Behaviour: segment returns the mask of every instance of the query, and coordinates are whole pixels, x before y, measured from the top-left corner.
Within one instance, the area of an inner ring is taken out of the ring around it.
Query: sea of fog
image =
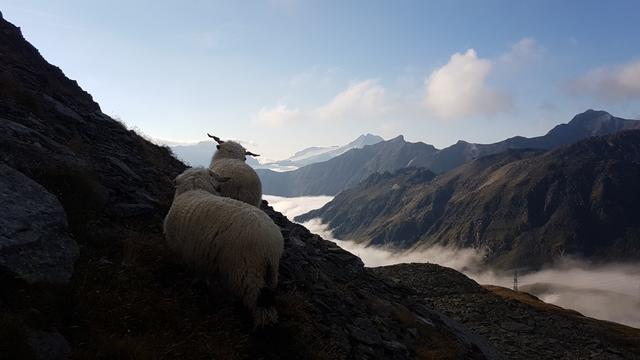
[[[519,288],[535,295],[547,302],[566,308],[573,309],[587,316],[599,319],[608,320],[640,328],[640,264],[611,264],[594,266],[580,260],[570,259],[555,264],[535,273],[530,273],[518,277]],[[513,273],[501,273],[489,270],[479,270],[483,253],[473,249],[456,249],[440,247],[434,247],[424,250],[401,253],[394,252],[380,247],[369,247],[343,239],[336,239],[327,225],[323,224],[317,218],[302,224],[311,231],[335,243],[344,249],[360,257],[366,266],[371,267],[404,263],[433,263],[453,268],[464,273],[481,284],[492,284],[511,288],[513,284]],[[321,207],[332,200],[332,196],[318,196],[289,198],[266,195],[263,197],[276,209],[292,220],[296,216]]]

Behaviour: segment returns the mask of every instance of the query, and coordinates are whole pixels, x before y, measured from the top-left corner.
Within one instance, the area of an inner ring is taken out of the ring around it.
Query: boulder
[[[71,276],[75,260],[78,254],[78,247],[75,241],[68,234],[66,214],[58,199],[43,187],[20,172],[4,164],[0,164],[0,231],[0,267],[14,275],[25,280],[30,283],[49,283],[64,284],[68,282]]]

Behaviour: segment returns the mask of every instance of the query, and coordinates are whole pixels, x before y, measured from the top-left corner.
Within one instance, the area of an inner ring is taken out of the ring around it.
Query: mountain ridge
[[[263,192],[270,195],[289,196],[320,195],[333,195],[350,186],[354,185],[374,173],[382,171],[394,171],[405,166],[422,154],[438,151],[433,146],[419,142],[415,143],[406,143],[402,135],[392,139],[363,147],[362,149],[352,149],[341,155],[324,162],[312,164],[293,171],[285,172],[277,172],[261,169],[256,170],[263,184]]]
[[[415,144],[425,144],[425,152],[413,152],[413,156],[409,159],[401,156],[395,159],[387,157],[386,162],[397,161],[397,166],[371,166],[370,162],[367,170],[363,169],[366,165],[366,160],[353,157],[349,167],[362,169],[361,173],[370,175],[374,172],[382,172],[397,169],[408,166],[427,168],[436,173],[442,173],[448,171],[480,157],[506,151],[510,149],[532,149],[551,150],[564,145],[568,145],[580,140],[591,136],[604,135],[628,129],[640,129],[640,121],[618,118],[604,111],[588,110],[582,113],[575,115],[569,123],[557,125],[544,135],[530,138],[518,136],[490,144],[481,144],[471,143],[461,140],[450,146],[439,150],[432,146],[419,142]],[[355,185],[366,176],[359,175],[347,181],[337,181],[331,177],[340,169],[333,167],[338,161],[322,165],[312,163],[311,168],[302,168],[277,174],[265,171],[259,171],[266,193],[271,195],[286,196],[324,195],[334,195]],[[412,143],[406,142],[401,135],[385,142],[404,142],[407,147],[413,147]],[[314,182],[325,182],[332,186],[318,186]],[[337,158],[344,156],[349,156],[347,152]],[[350,159],[341,159],[346,163]],[[355,169],[351,173],[359,173]],[[321,174],[320,168],[325,170]]]
[[[367,181],[340,194],[322,208],[296,217],[296,222],[318,217],[330,227],[337,238],[408,248],[435,245],[487,250],[485,260],[487,264],[503,268],[527,267],[537,269],[559,257],[572,255],[591,259],[640,260],[640,223],[632,214],[640,213],[640,187],[637,183],[640,173],[640,130],[627,130],[615,134],[591,138],[548,152],[538,150],[518,149],[483,157],[433,178],[410,183],[411,178],[421,175],[418,169],[405,180],[406,174],[389,174],[383,182]],[[391,188],[397,178],[399,185],[397,191]]]

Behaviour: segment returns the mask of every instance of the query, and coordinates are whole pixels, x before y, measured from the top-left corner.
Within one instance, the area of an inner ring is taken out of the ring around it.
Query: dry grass
[[[218,294],[210,293],[204,285],[195,281],[195,275],[165,258],[162,246],[162,237],[131,232],[123,242],[123,256],[121,261],[93,257],[90,253],[82,257],[76,266],[76,276],[71,284],[75,288],[72,320],[64,331],[74,346],[73,358],[80,359],[98,358],[119,359],[206,359],[210,358],[233,359],[246,357],[249,322],[245,321],[234,299],[223,293]]]
[[[583,317],[579,312],[573,310],[567,309],[551,304],[547,303],[532,295],[525,292],[515,291],[504,287],[492,285],[481,285],[487,290],[507,300],[516,300],[532,307],[540,311],[552,313],[564,316],[576,316]]]
[[[504,287],[489,285],[482,285],[489,291],[507,300],[516,300],[528,305],[540,311],[550,313],[561,316],[568,317],[578,318],[586,324],[593,326],[595,328],[603,328],[611,331],[615,335],[612,339],[616,342],[621,343],[632,348],[640,349],[640,329],[638,329],[617,323],[585,317],[578,312],[573,310],[567,309],[551,304],[546,303],[533,295],[523,292],[518,292]],[[603,331],[603,334],[610,336],[610,333]]]

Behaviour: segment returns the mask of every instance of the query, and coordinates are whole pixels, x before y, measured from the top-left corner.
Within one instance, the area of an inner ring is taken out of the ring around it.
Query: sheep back
[[[208,275],[219,275],[234,294],[240,297],[245,305],[252,312],[255,326],[262,326],[277,321],[277,313],[274,306],[261,300],[263,296],[272,294],[277,285],[279,264],[284,242],[280,230],[266,214],[259,209],[230,198],[220,197],[201,190],[188,191],[176,197],[165,219],[164,228],[168,247],[186,263],[193,265],[195,269]]]
[[[249,204],[254,206],[259,207],[262,199],[262,188],[260,179],[254,170],[247,164],[243,161],[235,159],[217,159],[211,163],[210,168],[221,176],[230,177],[230,180],[221,184],[220,189],[220,194]]]

